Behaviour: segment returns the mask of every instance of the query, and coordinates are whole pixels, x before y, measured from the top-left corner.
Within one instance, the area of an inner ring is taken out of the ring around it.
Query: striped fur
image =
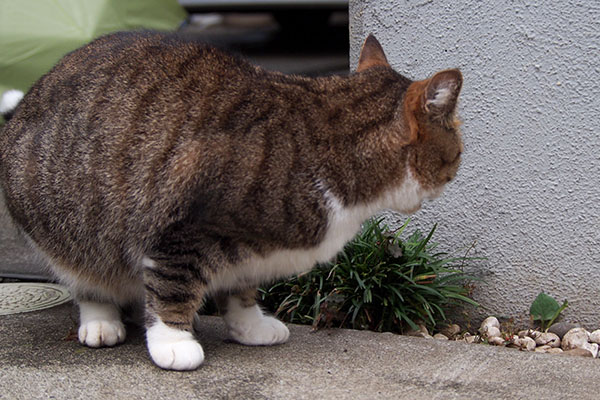
[[[419,208],[423,199],[435,196],[456,173],[463,147],[454,115],[462,78],[457,70],[442,71],[428,80],[413,82],[392,70],[375,38],[366,40],[358,72],[346,77],[308,78],[269,72],[213,48],[176,35],[149,32],[112,34],[101,38],[66,56],[29,91],[0,135],[0,180],[12,218],[48,260],[57,275],[74,289],[79,301],[119,305],[145,301],[148,327],[154,327],[151,337],[162,338],[173,330],[191,331],[193,316],[207,294],[240,293],[238,305],[256,307],[246,294],[263,281],[303,271],[333,255],[351,238],[365,218],[386,207],[409,213]],[[174,360],[165,360],[164,365],[179,365]]]

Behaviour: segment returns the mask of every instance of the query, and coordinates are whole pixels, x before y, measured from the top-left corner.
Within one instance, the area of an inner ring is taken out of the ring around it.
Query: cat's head
[[[460,124],[456,114],[457,102],[463,81],[461,72],[457,69],[439,71],[428,79],[412,82],[404,94],[401,107],[398,111],[397,123],[390,133],[397,147],[407,151],[407,166],[409,172],[422,188],[424,198],[433,198],[441,193],[445,184],[455,177],[460,163],[463,145],[459,128]],[[370,35],[362,47],[357,72],[379,66],[390,68],[382,48],[374,36]]]

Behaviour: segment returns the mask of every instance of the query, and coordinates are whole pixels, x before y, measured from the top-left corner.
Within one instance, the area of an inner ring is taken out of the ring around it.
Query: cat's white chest
[[[385,208],[392,208],[402,212],[412,212],[418,209],[425,194],[418,183],[409,174],[400,187],[385,193],[381,196],[368,204],[346,207],[330,192],[325,192],[328,208],[329,219],[326,233],[324,238],[320,244],[314,247],[305,249],[282,249],[274,251],[265,256],[256,255],[238,266],[224,270],[209,283],[211,291],[233,290],[250,286],[254,286],[283,277],[295,275],[310,270],[315,264],[329,261],[339,252],[343,249],[344,245],[356,235],[365,220]]]
[[[341,210],[330,210],[330,214],[328,226],[324,239],[318,246],[304,249],[282,249],[274,251],[265,256],[255,255],[240,265],[222,272],[211,283],[211,290],[223,290],[240,288],[257,285],[280,278],[295,275],[310,270],[316,263],[330,261],[359,230],[364,216]]]

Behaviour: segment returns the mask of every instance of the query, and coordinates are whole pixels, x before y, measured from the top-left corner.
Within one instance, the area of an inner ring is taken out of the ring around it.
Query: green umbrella
[[[169,30],[176,29],[186,17],[186,13],[176,0],[0,0],[0,94],[9,89],[19,89],[25,91],[42,75],[67,53],[103,34],[118,31],[144,28],[148,29]]]

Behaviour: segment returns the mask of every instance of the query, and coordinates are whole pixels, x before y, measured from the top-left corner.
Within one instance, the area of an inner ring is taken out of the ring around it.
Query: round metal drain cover
[[[38,283],[22,282],[24,283],[6,283],[0,284],[0,315],[3,315],[26,312],[35,311],[53,307],[64,303],[70,300],[71,296],[68,290],[64,287],[56,284]]]

